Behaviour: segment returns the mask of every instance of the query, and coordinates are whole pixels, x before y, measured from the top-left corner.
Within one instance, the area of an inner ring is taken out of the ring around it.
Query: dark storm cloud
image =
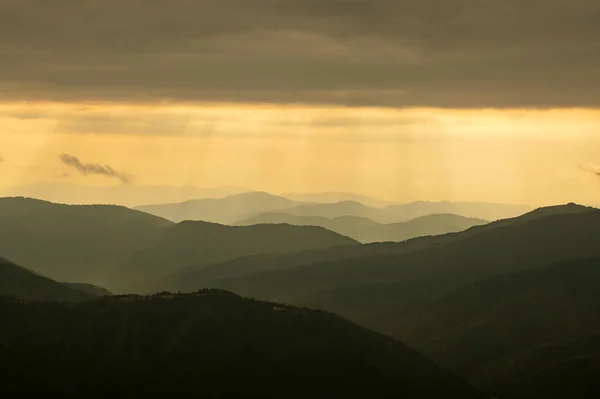
[[[332,103],[350,105],[473,107],[512,107],[600,106],[600,2],[596,0],[419,0],[79,0],[0,0],[0,99],[109,100],[145,101],[170,100],[296,103]]]
[[[118,179],[124,184],[132,183],[133,177],[127,174],[115,170],[109,165],[104,165],[92,163],[83,163],[78,157],[68,154],[61,154],[60,157],[61,162],[70,167],[75,169],[84,175],[101,175]]]

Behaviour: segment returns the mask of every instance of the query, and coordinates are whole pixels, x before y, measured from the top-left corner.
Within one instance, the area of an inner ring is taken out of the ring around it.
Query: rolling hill
[[[83,283],[68,283],[62,282],[61,284],[65,285],[71,288],[88,294],[97,297],[105,296],[109,296],[113,295],[111,292],[104,288],[96,286],[91,284]]]
[[[489,220],[498,220],[516,217],[531,211],[532,210],[529,206],[521,205],[491,203],[479,202],[452,202],[446,201],[438,202],[419,201],[410,203],[389,205],[385,209],[396,214],[404,220],[414,219],[423,216],[433,214],[455,214],[470,218]]]
[[[276,300],[293,300],[322,291],[366,283],[370,285],[382,282],[388,284],[420,279],[428,280],[440,276],[437,283],[450,289],[455,284],[459,284],[498,272],[509,271],[523,267],[535,267],[559,260],[573,259],[582,256],[600,254],[592,236],[600,229],[600,213],[597,209],[573,205],[566,205],[561,207],[552,207],[551,211],[543,208],[517,218],[503,220],[480,226],[476,226],[460,232],[428,237],[420,237],[397,243],[380,243],[307,251],[290,255],[267,255],[242,258],[215,265],[202,270],[190,270],[153,283],[152,289],[166,289],[186,291],[215,286],[232,289],[240,288],[248,295],[256,295],[263,291],[276,294],[280,287],[289,286],[289,290],[282,289]],[[515,261],[531,259],[531,263]],[[442,282],[447,276],[451,276],[447,283]],[[294,279],[299,279],[303,284],[296,284]]]
[[[0,254],[18,264],[25,265],[33,271],[59,281],[87,282],[102,285],[107,272],[118,260],[143,246],[172,223],[167,220],[119,206],[105,205],[66,205],[25,198],[0,198]]]
[[[289,253],[333,247],[340,247],[358,244],[356,241],[320,227],[281,225],[229,226],[197,221],[185,221],[164,230],[162,234],[144,248],[124,260],[119,267],[110,287],[120,286],[120,291],[137,287],[145,280],[150,280],[178,272],[192,266],[199,268],[212,264],[252,255],[266,254]]]
[[[304,226],[309,225],[320,226],[327,229],[352,238],[363,243],[379,242],[402,241],[416,237],[442,234],[461,231],[474,226],[489,223],[484,220],[467,218],[456,215],[429,215],[405,222],[385,224],[378,223],[366,218],[347,216],[338,217],[331,219],[325,217],[311,216],[298,216],[282,213],[267,213],[244,219],[234,225],[251,225],[267,223],[275,224],[282,223]]]
[[[319,193],[285,193],[281,196],[291,199],[295,201],[304,202],[327,203],[334,203],[346,201],[355,201],[371,207],[382,208],[392,204],[392,202],[386,201],[372,197],[348,192],[321,192]]]
[[[92,299],[93,296],[72,288],[31,272],[8,261],[0,258],[0,295],[17,298],[22,300],[33,301],[76,301]]]
[[[65,182],[48,182],[22,185],[10,187],[3,187],[2,192],[4,196],[17,197],[29,197],[58,203],[79,204],[117,204],[127,206],[135,206],[146,203],[150,200],[162,203],[183,201],[196,198],[220,198],[232,195],[253,191],[246,188],[234,186],[228,186],[205,188],[200,188],[192,186],[176,186],[132,185],[88,186]]]
[[[8,300],[0,300],[0,315],[11,323],[0,323],[0,396],[5,397],[25,396],[94,397],[154,397],[169,396],[302,398],[307,396],[340,397],[382,397],[427,398],[439,397],[482,398],[486,397],[413,350],[392,339],[357,326],[334,315],[323,312],[246,299],[222,291],[202,291],[189,295],[158,294],[150,297],[122,296],[102,299],[69,306],[49,303],[22,304]]]
[[[383,209],[371,207],[355,201],[341,201],[343,202],[329,203],[303,204],[287,209],[283,213],[296,216],[323,217],[330,219],[347,216],[370,219],[378,223],[391,223],[401,221],[403,219],[393,212]]]
[[[586,391],[588,396],[575,396],[578,384],[569,381],[574,373],[582,372],[591,360],[597,366],[600,353],[600,297],[597,293],[600,282],[600,257],[567,261],[528,271],[498,275],[463,288],[419,309],[420,321],[402,334],[410,338],[410,343],[439,362],[483,388],[497,392],[528,394],[540,397],[553,392],[551,386],[560,386],[563,391],[561,397],[590,397],[591,391]],[[600,393],[600,369],[595,368],[595,385],[585,383],[585,387]],[[548,384],[553,379],[555,384]]]
[[[297,206],[299,203],[286,198],[276,196],[263,192],[251,192],[230,196],[223,198],[212,198],[192,200],[179,203],[148,205],[135,207],[134,209],[158,216],[176,222],[188,220],[203,221],[224,224],[230,224],[236,221],[254,214],[269,211],[275,211],[287,209]]]

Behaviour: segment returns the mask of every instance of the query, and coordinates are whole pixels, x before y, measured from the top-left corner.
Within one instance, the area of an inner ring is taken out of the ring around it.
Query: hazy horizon
[[[228,185],[204,187],[190,185],[180,186],[158,185],[132,185],[110,184],[91,185],[87,184],[67,182],[62,181],[34,183],[9,187],[0,187],[0,198],[9,197],[26,197],[54,202],[59,202],[71,204],[109,204],[122,205],[130,207],[164,203],[175,203],[198,199],[219,199],[231,196],[255,192],[260,192],[275,196],[294,199],[300,202],[333,203],[348,201],[353,201],[377,208],[392,205],[425,202],[438,203],[442,202],[459,203],[477,203],[517,205],[533,208],[573,203],[597,207],[598,203],[587,203],[574,201],[554,202],[549,201],[536,204],[513,202],[459,199],[454,200],[418,198],[403,201],[396,199],[375,196],[367,193],[344,191],[289,191],[277,192],[233,185]]]

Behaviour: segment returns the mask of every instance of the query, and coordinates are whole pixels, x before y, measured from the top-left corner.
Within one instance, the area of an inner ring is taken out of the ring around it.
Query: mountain
[[[465,230],[470,227],[489,223],[484,220],[467,218],[456,215],[429,215],[405,222],[385,224],[378,223],[366,218],[350,216],[344,216],[331,219],[317,216],[302,216],[290,215],[283,213],[264,213],[239,221],[234,225],[250,225],[266,223],[276,224],[281,223],[304,226],[309,225],[320,226],[327,229],[352,238],[364,243],[374,242],[403,241],[414,237],[443,234]]]
[[[109,296],[113,295],[111,292],[104,288],[96,286],[91,284],[81,283],[60,283],[67,286],[71,288],[88,294],[94,296],[98,297],[105,296]]]
[[[69,306],[50,303],[21,303],[0,299],[0,314],[11,322],[0,324],[0,357],[3,371],[0,375],[0,396],[5,397],[36,397],[40,396],[77,397],[248,397],[281,398],[325,397],[480,398],[486,397],[402,343],[360,327],[329,313],[246,299],[222,291],[202,291],[189,295],[160,294],[148,297],[128,296],[111,297]]]
[[[480,219],[469,218],[462,216],[450,214],[433,214],[416,218],[405,222],[385,224],[366,229],[360,233],[360,242],[368,242],[402,241],[417,237],[439,235],[449,233],[462,231],[475,226],[487,224],[488,221]]]
[[[91,299],[92,296],[31,272],[8,261],[0,258],[0,295],[31,301],[43,300],[48,301],[75,301]],[[4,323],[10,325],[10,322]]]
[[[15,196],[36,198],[53,202],[75,204],[116,204],[128,206],[135,206],[153,201],[161,203],[172,202],[178,202],[198,198],[219,198],[254,191],[243,187],[229,186],[206,188],[200,188],[192,186],[160,186],[134,185],[88,186],[64,182],[55,182],[51,183],[39,183],[3,188],[1,192],[3,196]]]
[[[516,217],[531,211],[530,207],[523,205],[504,204],[477,202],[451,202],[447,201],[437,202],[419,201],[410,203],[389,205],[385,209],[396,214],[404,220],[408,220],[427,215],[434,214],[454,214],[472,218],[488,220],[496,220]]]
[[[430,278],[428,274],[436,275],[436,268],[440,268],[440,276],[451,275],[464,264],[465,271],[455,274],[461,278],[456,283],[470,277],[477,279],[481,275],[498,272],[490,268],[479,267],[488,263],[500,270],[509,266],[513,268],[522,263],[516,262],[522,251],[537,260],[531,267],[561,259],[576,258],[585,253],[593,254],[600,253],[590,235],[600,229],[600,212],[594,208],[575,206],[580,212],[573,212],[573,205],[553,207],[550,215],[543,217],[549,211],[542,208],[516,218],[497,221],[485,225],[475,226],[463,231],[435,236],[419,237],[396,243],[377,243],[307,251],[290,255],[264,255],[241,258],[214,265],[207,268],[190,269],[153,283],[148,289],[192,291],[201,288],[220,287],[235,290],[239,284],[247,295],[260,297],[259,293],[278,300],[296,300],[300,297],[315,295],[319,290],[312,285],[331,291],[346,285],[360,284],[363,279],[371,284],[386,280],[390,284],[399,279],[403,281],[415,273],[415,278]],[[311,302],[314,306],[335,306],[335,312],[355,311],[354,304],[340,309],[339,304],[348,302],[347,294],[341,294],[341,299],[333,299],[337,294],[329,291],[325,305],[312,297]],[[557,241],[558,245],[548,251],[546,239]],[[358,321],[365,322],[361,317],[370,313],[367,308],[359,317]],[[287,292],[279,289],[279,283],[290,288]],[[531,238],[533,246],[528,247],[527,243]],[[455,276],[447,282],[456,281]],[[366,296],[376,293],[375,289]],[[428,266],[420,268],[419,263]],[[297,278],[302,284],[295,283]],[[467,272],[472,267],[473,273]]]
[[[298,203],[289,199],[272,195],[264,192],[251,192],[218,199],[200,199],[187,201],[179,203],[164,204],[140,206],[133,208],[135,209],[176,222],[180,222],[186,220],[198,220],[216,223],[226,224],[230,224],[249,216],[258,213],[288,209],[298,205]]]
[[[189,267],[204,267],[211,264],[251,255],[282,253],[292,253],[300,251],[359,244],[355,241],[320,227],[282,225],[229,226],[197,221],[185,221],[164,230],[162,234],[140,251],[125,259],[119,267],[112,284],[128,290],[133,286],[123,285],[132,282],[139,284],[145,280],[149,280],[181,271]]]
[[[287,214],[283,212],[275,212],[273,213],[263,213],[238,221],[233,225],[244,226],[263,224],[287,224],[299,226],[319,226],[357,240],[360,241],[361,232],[373,227],[382,225],[370,219],[353,216],[342,216],[331,219],[326,217],[316,216],[300,216]]]
[[[283,213],[296,216],[325,217],[331,219],[346,216],[350,216],[370,219],[379,223],[389,223],[401,221],[401,218],[393,212],[383,209],[371,207],[355,201],[344,201],[342,202],[319,204],[303,204],[284,210]]]
[[[491,277],[463,288],[419,309],[421,321],[403,335],[410,336],[411,343],[440,363],[482,387],[497,393],[529,394],[538,397],[557,393],[556,388],[560,388],[563,398],[582,398],[593,397],[591,389],[596,393],[600,392],[600,362],[600,297],[597,290],[600,285],[600,258],[573,260],[519,273],[510,273]],[[596,376],[593,385],[589,375],[584,378],[583,372]],[[590,380],[584,384],[580,379],[586,379]],[[586,389],[577,394],[579,388]],[[574,379],[573,373],[580,374]]]
[[[378,199],[373,197],[347,192],[322,192],[320,193],[288,193],[282,194],[282,196],[296,201],[302,202],[333,203],[347,201],[351,201],[358,202],[371,207],[382,208],[392,204],[391,202]]]
[[[0,198],[0,254],[18,264],[25,265],[31,270],[59,281],[92,282],[102,285],[106,272],[122,257],[143,246],[164,228],[173,224],[167,220],[119,206],[103,205],[64,205],[26,198]]]

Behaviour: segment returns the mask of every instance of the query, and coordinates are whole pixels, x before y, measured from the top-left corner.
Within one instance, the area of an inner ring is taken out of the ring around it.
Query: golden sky
[[[89,185],[120,185],[120,180],[101,175],[85,175],[60,161],[60,154],[70,154],[85,163],[108,165],[116,171],[134,176],[133,185],[191,185],[205,187],[236,185],[275,193],[292,192],[350,191],[396,201],[429,200],[475,200],[539,205],[572,201],[595,204],[600,203],[600,178],[592,172],[600,160],[600,111],[585,109],[547,109],[543,110],[501,109],[382,108],[224,104],[157,104],[6,102],[0,105],[0,153],[4,160],[0,165],[0,190],[13,186],[43,182],[68,182]]]

